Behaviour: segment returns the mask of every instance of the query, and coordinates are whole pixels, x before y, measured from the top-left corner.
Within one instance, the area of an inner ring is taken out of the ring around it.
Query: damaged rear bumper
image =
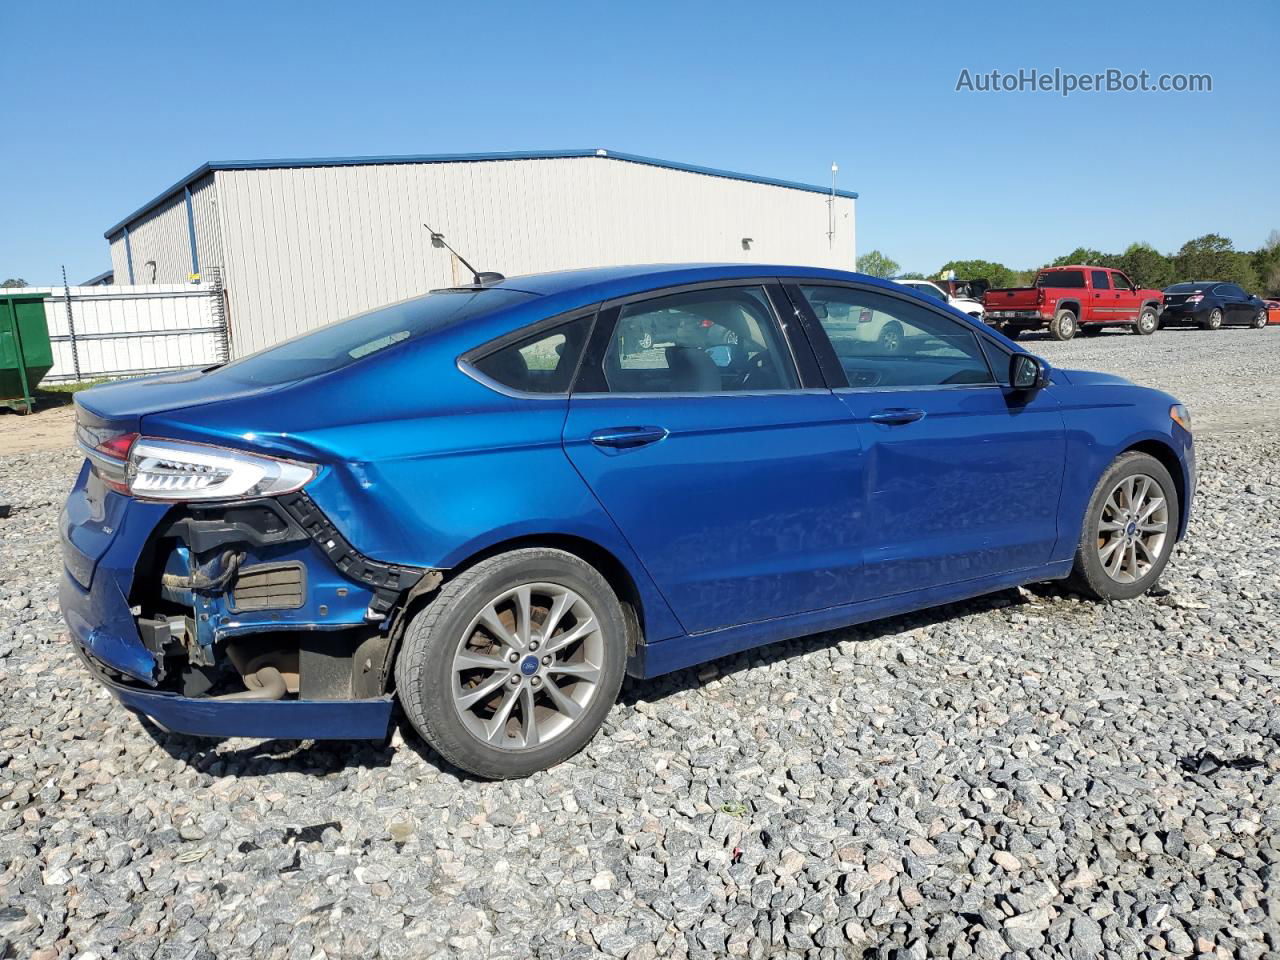
[[[375,699],[336,701],[279,700],[275,701],[220,701],[214,698],[185,697],[175,693],[145,688],[125,682],[119,675],[114,675],[87,652],[78,640],[73,640],[74,646],[88,670],[126,708],[172,733],[210,737],[241,737],[275,739],[358,739],[383,740],[388,732],[394,698],[389,694]]]
[[[89,670],[127,708],[174,732],[199,736],[328,739],[382,739],[386,736],[393,702],[388,683],[399,611],[406,595],[431,589],[440,581],[439,572],[381,563],[360,555],[307,497],[179,507],[136,500],[96,489],[86,468],[69,498],[60,523],[64,566],[58,597],[75,649]],[[261,681],[274,676],[274,690]]]

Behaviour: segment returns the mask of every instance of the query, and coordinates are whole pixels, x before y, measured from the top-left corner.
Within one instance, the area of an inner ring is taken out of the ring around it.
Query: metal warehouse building
[[[432,245],[426,222],[478,269],[513,275],[587,266],[690,261],[799,263],[852,269],[855,263],[855,193],[599,150],[506,154],[339,158],[206,163],[107,231],[116,283],[181,283],[219,271],[224,285],[232,355],[241,355],[338,318],[471,279],[448,251]]]

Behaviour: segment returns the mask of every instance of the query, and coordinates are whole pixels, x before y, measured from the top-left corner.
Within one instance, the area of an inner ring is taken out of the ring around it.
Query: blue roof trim
[[[792,189],[830,196],[833,190],[827,187],[648,157],[599,149],[574,149],[504,152],[281,159],[271,159],[248,161],[211,161],[205,163],[104,232],[104,237],[109,239],[136,220],[155,209],[202,178],[216,171],[233,170],[274,169],[395,164],[420,164],[597,157]],[[834,190],[835,196],[857,200],[858,194],[852,191]]]

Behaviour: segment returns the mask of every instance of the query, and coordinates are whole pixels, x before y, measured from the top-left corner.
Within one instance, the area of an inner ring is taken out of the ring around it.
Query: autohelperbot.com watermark
[[[956,81],[955,92],[996,93],[1055,93],[1065,97],[1078,93],[1132,93],[1136,92],[1179,93],[1210,93],[1213,89],[1213,75],[1202,73],[1167,73],[1153,74],[1145,69],[1134,72],[1115,68],[1089,73],[1078,73],[1055,68],[1048,70],[1033,68],[1020,68],[1016,71],[973,71],[963,67]]]

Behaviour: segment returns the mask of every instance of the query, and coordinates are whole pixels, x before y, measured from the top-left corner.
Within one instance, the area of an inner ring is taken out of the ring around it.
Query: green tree
[[[1260,295],[1271,297],[1280,296],[1280,231],[1272,230],[1263,246],[1250,256],[1251,266],[1258,282]]]
[[[28,286],[27,282],[23,279],[19,278],[8,278],[0,286],[0,288],[23,288]]]
[[[1018,277],[1015,271],[999,263],[977,259],[973,260],[955,260],[947,262],[937,271],[936,276],[943,276],[953,269],[958,279],[966,280],[987,279],[993,287],[1006,287],[1016,285]]]
[[[1059,257],[1052,261],[1051,266],[1086,265],[1111,266],[1111,257],[1101,251],[1091,248],[1078,247],[1067,255]]]
[[[1174,268],[1169,258],[1159,252],[1151,245],[1144,242],[1135,242],[1128,247],[1111,265],[1125,273],[1132,281],[1140,286],[1157,289],[1163,289],[1174,282]]]
[[[1191,240],[1184,244],[1172,258],[1176,279],[1181,281],[1214,280],[1237,283],[1248,288],[1257,286],[1258,280],[1249,256],[1235,251],[1231,240],[1224,236],[1210,233]]]
[[[900,274],[894,279],[903,280],[923,280],[927,278],[922,273],[913,271]]]
[[[862,273],[874,277],[887,279],[896,275],[900,269],[900,264],[876,250],[871,250],[857,258],[857,270]]]

